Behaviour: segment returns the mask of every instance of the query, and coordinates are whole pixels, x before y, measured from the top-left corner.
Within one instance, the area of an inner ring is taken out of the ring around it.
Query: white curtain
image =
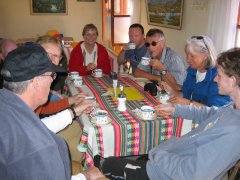
[[[239,0],[210,0],[209,3],[209,14],[208,29],[208,33],[207,33],[212,39],[215,45],[217,51],[220,53],[234,47],[235,43],[236,29],[237,20],[238,12],[238,8]]]

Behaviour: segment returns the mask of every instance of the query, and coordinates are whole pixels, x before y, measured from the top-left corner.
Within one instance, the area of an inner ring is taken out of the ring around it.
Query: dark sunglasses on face
[[[150,45],[155,46],[156,46],[159,41],[157,42],[153,41],[150,43],[146,42],[145,45],[146,47],[150,47]]]

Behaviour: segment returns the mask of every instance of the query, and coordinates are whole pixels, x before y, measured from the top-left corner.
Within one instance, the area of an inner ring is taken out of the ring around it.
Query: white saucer
[[[105,123],[106,122],[102,123],[98,123],[97,124],[96,119],[97,118],[93,117],[91,119],[92,124],[95,125],[106,125],[111,123],[112,121],[112,119],[108,117],[108,121]]]
[[[153,114],[152,119],[143,119],[140,113],[136,115],[138,116],[138,118],[145,121],[150,121],[158,119],[157,118],[157,117],[156,113]]]
[[[102,78],[104,76],[102,75],[101,77],[93,75],[92,74],[93,77],[98,78]]]

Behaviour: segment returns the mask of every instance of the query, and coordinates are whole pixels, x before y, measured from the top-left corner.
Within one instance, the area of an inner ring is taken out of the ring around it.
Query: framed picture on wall
[[[59,14],[66,15],[67,13],[67,0],[30,0],[30,2],[31,14],[35,15],[44,14]]]
[[[153,25],[176,29],[181,29],[182,24],[183,8],[184,0],[146,0],[147,16],[148,20],[148,24]]]

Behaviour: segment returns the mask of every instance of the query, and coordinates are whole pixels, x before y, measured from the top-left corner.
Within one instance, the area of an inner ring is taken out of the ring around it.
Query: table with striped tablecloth
[[[134,100],[127,100],[126,104],[127,108],[127,112],[121,112],[117,110],[118,101],[112,96],[100,96],[112,87],[112,80],[108,75],[101,78],[95,78],[91,76],[87,76],[83,78],[85,84],[91,91],[102,109],[107,110],[112,121],[110,124],[104,125],[95,125],[91,122],[91,118],[84,114],[80,120],[83,131],[78,148],[82,152],[86,152],[85,157],[85,168],[93,166],[93,158],[96,154],[102,157],[117,156],[126,156],[146,154],[154,147],[173,136],[180,136],[182,123],[182,118],[172,117],[164,119],[161,117],[157,117],[156,120],[149,121],[145,121],[138,117],[132,110],[139,108],[144,105],[154,106],[160,103],[156,99],[147,92],[144,92],[143,87],[139,85],[129,77],[118,77],[118,83],[123,85],[125,87],[132,87],[140,94],[141,98]],[[127,95],[127,99],[133,99]]]

